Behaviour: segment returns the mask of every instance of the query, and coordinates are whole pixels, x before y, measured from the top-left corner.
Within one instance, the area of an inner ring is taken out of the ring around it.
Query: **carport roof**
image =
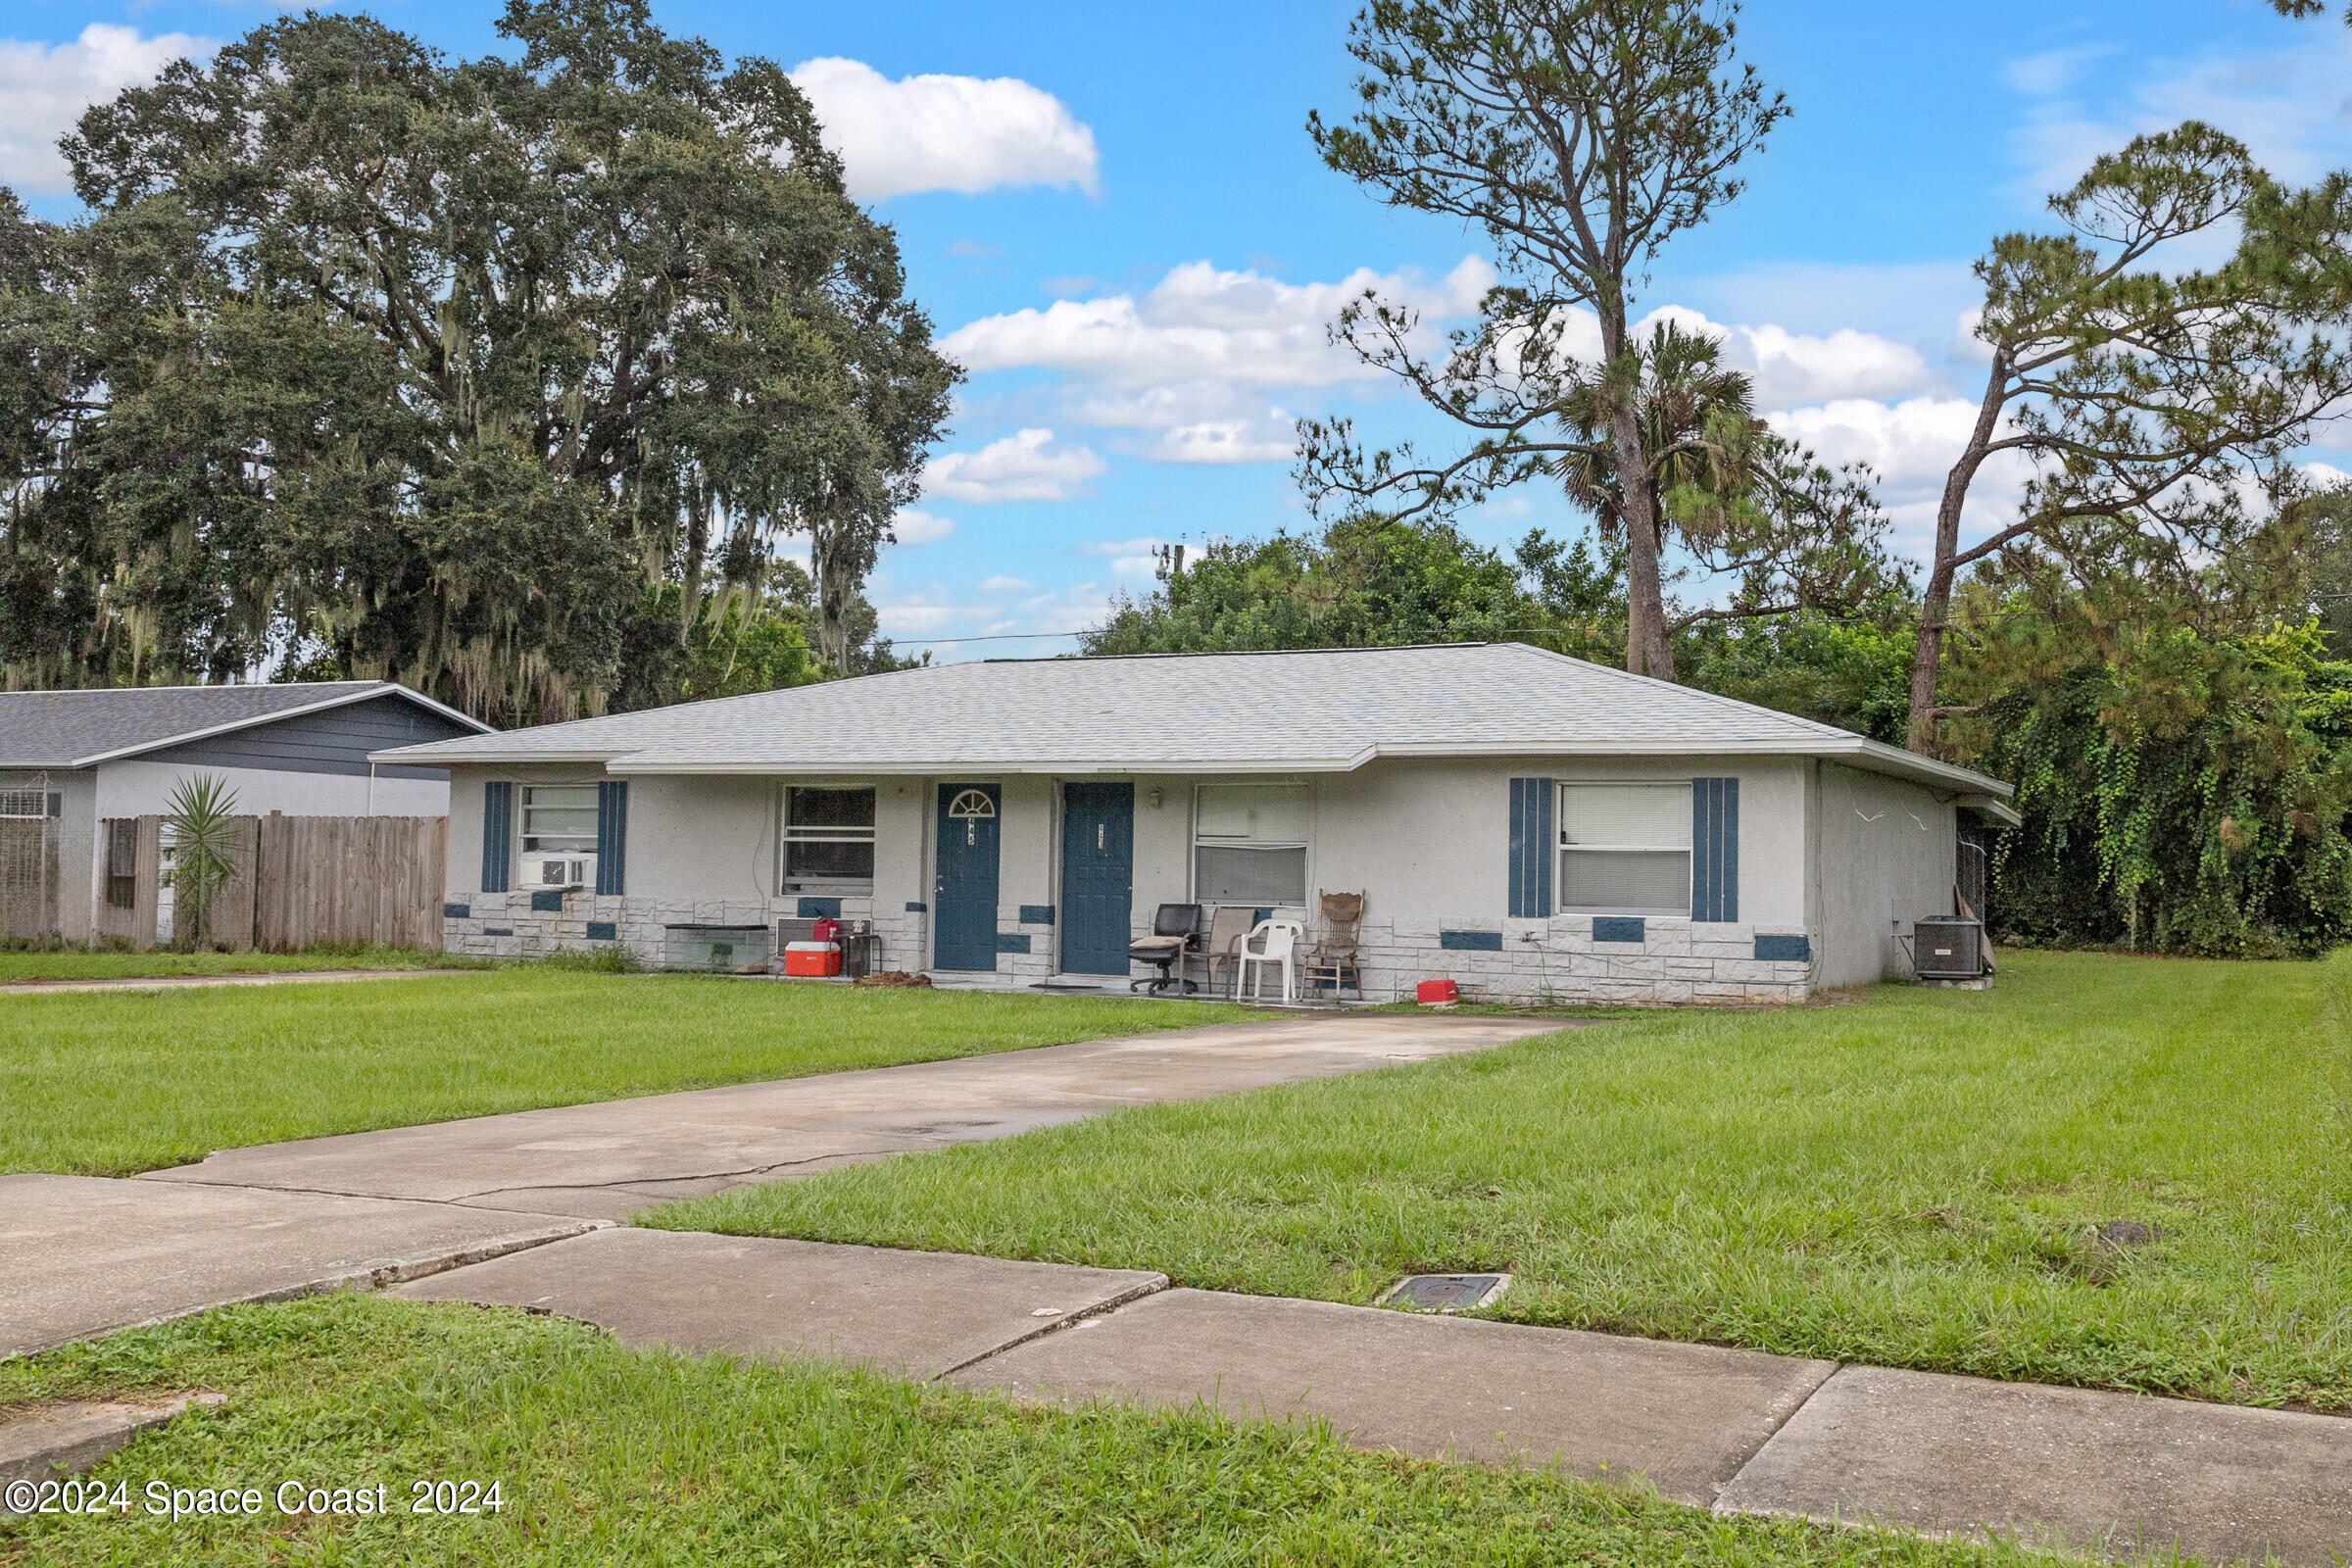
[[[613,774],[1069,774],[1344,772],[1382,757],[1791,756],[1833,758],[1861,768],[1995,799],[2012,793],[2001,781],[1792,715],[1519,644],[1456,644],[1310,651],[998,661],[928,666],[706,702],[387,750],[374,760],[405,764],[599,762]]]
[[[72,769],[130,757],[181,743],[385,696],[400,697],[473,729],[486,731],[489,726],[395,682],[363,681],[107,688],[0,693],[0,768]]]

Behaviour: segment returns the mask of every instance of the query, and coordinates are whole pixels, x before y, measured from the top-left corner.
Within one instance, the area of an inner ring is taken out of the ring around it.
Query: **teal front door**
[[[993,784],[944,784],[939,786],[934,902],[934,965],[940,969],[992,971],[997,967],[1000,787]]]
[[[1074,783],[1064,785],[1061,892],[1059,912],[1060,967],[1063,972],[1124,976],[1129,970],[1133,843],[1133,785],[1126,783]]]

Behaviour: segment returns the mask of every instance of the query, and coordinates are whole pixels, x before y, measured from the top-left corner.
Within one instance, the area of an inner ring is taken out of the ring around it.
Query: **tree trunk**
[[[811,528],[810,567],[817,612],[817,655],[839,674],[848,676],[849,643],[845,617],[847,598],[854,590],[843,563],[844,552],[833,548],[832,527],[820,522]]]
[[[682,572],[681,614],[681,637],[692,627],[698,611],[709,545],[709,517],[704,498],[698,491],[689,499],[687,532]]]
[[[1621,518],[1626,537],[1628,564],[1628,641],[1626,666],[1629,671],[1670,681],[1676,678],[1666,632],[1657,525],[1636,411],[1622,406],[1612,411],[1612,443],[1621,498]]]
[[[1626,537],[1628,567],[1627,670],[1670,681],[1675,678],[1665,628],[1657,523],[1636,403],[1640,386],[1639,355],[1629,350],[1622,293],[1597,302],[1610,411],[1611,449],[1618,481],[1620,519]],[[1621,378],[1617,371],[1622,367],[1631,372]]]
[[[1931,753],[1936,741],[1938,674],[1956,571],[1961,517],[1968,491],[1993,438],[2006,398],[2009,369],[2006,352],[1996,351],[1978,417],[1966,449],[1950,470],[1938,507],[1933,563],[1925,588],[1911,679],[1907,747],[1916,753]]]

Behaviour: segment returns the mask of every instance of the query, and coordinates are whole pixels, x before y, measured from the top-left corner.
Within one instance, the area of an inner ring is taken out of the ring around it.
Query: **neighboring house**
[[[176,786],[197,773],[220,778],[235,790],[237,811],[255,815],[442,815],[448,810],[449,774],[438,766],[370,764],[369,753],[388,747],[487,732],[488,726],[400,685],[379,681],[123,688],[0,693],[0,928],[14,935],[55,933],[70,941],[88,940],[98,911],[129,877],[127,834],[103,834],[100,823],[165,813]]]
[[[1811,721],[1519,645],[1454,645],[1324,651],[991,662],[935,666],[383,752],[379,763],[448,767],[452,778],[447,946],[502,955],[614,942],[660,963],[669,926],[760,925],[827,912],[875,922],[886,966],[986,974],[1023,985],[1061,975],[1131,977],[1127,947],[1164,902],[1313,913],[1319,892],[1364,892],[1363,991],[1373,1001],[1408,995],[1421,978],[1453,977],[1470,996],[1670,1002],[1795,997],[1897,969],[1912,920],[1954,911],[1955,841],[1964,817],[2011,818],[2001,782]]]

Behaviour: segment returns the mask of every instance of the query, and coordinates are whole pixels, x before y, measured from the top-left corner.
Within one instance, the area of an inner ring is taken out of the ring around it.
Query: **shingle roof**
[[[398,695],[477,729],[484,725],[396,683],[383,681],[327,682],[89,689],[0,693],[0,767],[71,768],[167,746],[200,735],[213,734],[384,695]]]
[[[1350,770],[1379,756],[1798,755],[1843,758],[1857,766],[1966,791],[2006,796],[2009,787],[1984,776],[1791,715],[1518,644],[1464,644],[1290,652],[1004,661],[946,664],[379,752],[404,763],[598,761],[620,773],[1255,772]]]

